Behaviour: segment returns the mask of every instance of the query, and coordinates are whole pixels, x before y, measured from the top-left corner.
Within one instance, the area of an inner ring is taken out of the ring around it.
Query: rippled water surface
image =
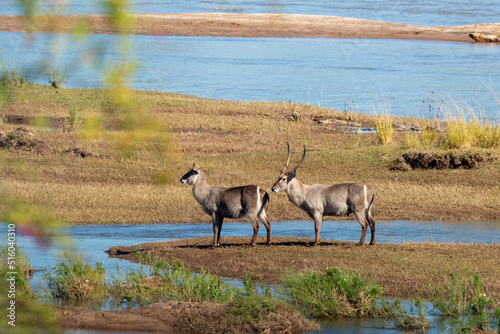
[[[130,0],[132,6],[131,10],[135,13],[173,13],[216,12],[245,13],[271,13],[304,14],[339,16],[379,20],[403,23],[434,26],[445,25],[449,26],[500,22],[500,3],[496,0],[442,0],[438,1],[430,0],[365,0],[335,1],[321,0],[313,1],[301,0],[279,1],[229,0],[183,1],[172,1]],[[67,14],[92,14],[107,13],[102,5],[103,1],[87,0],[59,1],[59,3],[69,3],[66,7],[61,6],[56,8]],[[18,0],[2,0],[0,7],[0,13],[10,15],[22,13]],[[41,10],[46,11],[54,10],[54,6],[44,5]],[[54,0],[46,3],[53,4]]]
[[[130,57],[137,65],[137,70],[128,85],[137,89],[165,91],[216,99],[251,101],[284,101],[324,106],[340,110],[349,110],[368,114],[380,113],[379,106],[387,102],[393,115],[424,117],[433,117],[443,99],[461,102],[465,101],[479,113],[484,112],[489,118],[499,118],[500,70],[500,45],[398,40],[275,38],[232,38],[149,36],[132,36],[134,44]],[[69,36],[64,34],[38,34],[34,40],[22,33],[0,32],[0,45],[4,61],[7,65],[14,63],[18,69],[30,69],[29,80],[46,85],[53,69],[57,67],[67,72],[65,87],[82,88],[103,88],[103,66],[117,61],[118,53],[112,46],[117,36],[91,35],[82,43],[69,42]],[[88,59],[97,59],[98,67],[89,65]]]

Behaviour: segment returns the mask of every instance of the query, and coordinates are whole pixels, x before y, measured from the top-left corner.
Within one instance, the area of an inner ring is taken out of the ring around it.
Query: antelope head
[[[289,171],[287,171],[290,160],[290,147],[289,142],[287,142],[288,150],[288,154],[286,162],[284,168],[280,172],[280,176],[278,180],[274,184],[271,190],[276,193],[283,191],[288,191],[289,183],[293,180],[296,175],[296,171],[301,164],[304,160],[306,153],[306,148],[304,144],[304,152],[302,158],[298,164],[294,168]]]
[[[192,185],[195,183],[198,176],[200,174],[201,170],[198,164],[196,162],[194,163],[193,164],[193,168],[184,175],[180,180],[181,183],[186,184]]]

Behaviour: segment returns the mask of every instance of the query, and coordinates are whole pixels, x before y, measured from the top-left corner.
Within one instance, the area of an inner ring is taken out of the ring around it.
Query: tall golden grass
[[[375,91],[373,94],[372,111],[375,115],[375,128],[377,133],[378,139],[381,144],[385,144],[389,143],[392,139],[395,132],[393,124],[393,118],[391,115],[391,109],[390,100],[388,96],[384,94],[380,98]]]
[[[486,117],[480,105],[474,107],[465,101],[458,101],[448,97],[443,100],[441,108],[447,125],[444,143],[445,148],[453,148],[462,149],[474,147],[477,148],[495,148],[500,147],[500,126],[492,120]]]

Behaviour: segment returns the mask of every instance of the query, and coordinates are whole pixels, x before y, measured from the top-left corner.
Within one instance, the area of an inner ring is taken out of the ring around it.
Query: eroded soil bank
[[[228,312],[224,304],[209,302],[185,302],[168,301],[149,305],[136,309],[131,309],[111,311],[93,311],[78,307],[61,307],[58,312],[63,327],[72,329],[110,331],[115,332],[130,332],[179,333],[286,333],[299,333],[308,331],[319,330],[319,324],[307,319],[298,312],[276,311],[267,313],[260,322],[256,323],[246,319],[235,322],[232,316]]]
[[[124,33],[142,35],[199,36],[252,37],[311,37],[334,38],[362,38],[434,40],[458,42],[475,42],[469,35],[471,33],[492,34],[496,35],[500,29],[500,24],[479,24],[453,27],[439,26],[435,27],[404,24],[371,20],[317,15],[289,14],[243,14],[221,13],[194,13],[192,14],[148,14],[132,15],[136,22],[134,30]],[[24,16],[1,15],[0,20],[0,31],[24,32],[30,29],[37,32],[45,32],[68,33],[73,32],[76,22],[86,22],[89,33],[98,34],[117,34],[116,30],[112,28],[106,15],[91,15],[45,16],[35,17],[30,23],[28,29]]]

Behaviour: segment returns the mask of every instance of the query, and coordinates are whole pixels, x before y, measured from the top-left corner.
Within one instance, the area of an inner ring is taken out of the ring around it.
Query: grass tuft
[[[400,301],[396,301],[392,306],[394,311],[395,316],[398,322],[397,328],[407,331],[412,331],[417,330],[426,331],[427,329],[432,327],[432,324],[428,322],[425,312],[426,308],[423,299],[419,298],[413,301],[409,312],[402,306]],[[417,312],[413,315],[414,311],[413,307],[415,307]]]
[[[22,69],[18,70],[15,58],[13,60],[9,60],[7,66],[4,62],[2,55],[1,48],[0,49],[0,82],[17,86],[23,86],[23,84],[27,82],[29,75],[30,70]]]
[[[458,326],[458,332],[475,331],[480,330],[484,332],[494,331],[500,329],[500,304],[497,298],[488,294],[484,285],[478,272],[474,271],[463,270],[459,275],[451,273],[449,279],[442,277],[444,283],[435,293],[431,299],[436,310],[440,313],[446,316],[453,316],[459,319],[453,322]]]
[[[444,145],[448,148],[454,148],[463,149],[472,147],[485,148],[493,148],[500,147],[500,129],[498,124],[484,117],[482,113],[464,101],[455,101],[450,98],[445,101],[442,108],[444,115],[447,120],[447,126]]]
[[[384,94],[379,98],[378,94],[374,91],[373,96],[374,103],[372,105],[372,111],[375,115],[375,128],[377,132],[377,137],[380,143],[385,145],[391,141],[395,132],[395,129],[393,125],[393,118],[391,114],[390,98]]]
[[[61,64],[57,65],[59,66],[53,68],[52,71],[52,75],[49,81],[52,87],[58,89],[58,88],[62,88],[62,86],[66,81],[67,69],[67,65],[65,65],[64,69],[61,69]]]
[[[392,140],[395,130],[393,124],[392,117],[389,115],[380,115],[382,116],[377,116],[375,120],[375,127],[376,129],[379,142],[384,145],[388,143]]]
[[[168,263],[162,260],[155,260],[147,259],[146,263],[150,265],[141,264],[138,270],[129,269],[126,275],[120,272],[120,276],[114,278],[111,288],[112,294],[122,300],[126,300],[130,302],[138,302],[143,303],[151,301],[155,298],[162,297],[173,300],[193,302],[226,302],[231,300],[242,291],[230,284],[225,282],[223,279],[202,270],[199,274],[194,273],[188,269],[184,268],[183,264],[176,261]]]
[[[377,315],[381,312],[381,308],[377,305],[377,301],[382,295],[382,289],[377,283],[368,281],[363,276],[354,273],[348,270],[343,271],[337,268],[331,269],[325,268],[324,274],[314,271],[288,274],[283,280],[285,287],[285,294],[284,298],[300,309],[303,309],[306,315],[316,317],[354,317],[373,316]]]
[[[50,271],[44,272],[44,277],[47,282],[48,291],[52,297],[60,297],[72,300],[77,299],[101,299],[109,296],[109,291],[106,276],[106,269],[102,266],[102,262],[98,261],[95,266],[84,263],[79,257],[72,258],[66,253],[66,260],[60,263]]]
[[[424,148],[428,149],[429,148],[436,142],[437,138],[437,133],[436,129],[431,127],[427,127],[422,131],[420,135],[420,139]]]

